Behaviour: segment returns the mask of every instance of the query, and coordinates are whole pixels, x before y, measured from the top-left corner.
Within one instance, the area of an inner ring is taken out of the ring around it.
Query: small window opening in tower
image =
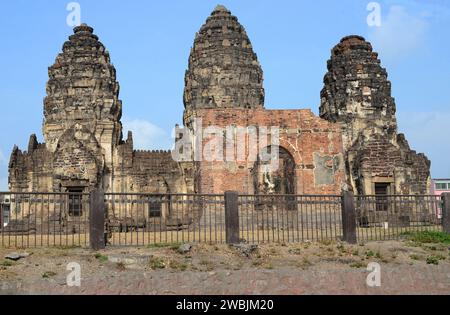
[[[149,217],[152,218],[157,218],[161,217],[162,213],[162,201],[159,199],[153,199],[155,200],[150,200],[149,205]]]
[[[68,189],[69,195],[69,216],[79,217],[83,215],[82,198],[83,188],[81,187],[73,187]]]
[[[377,211],[388,211],[388,197],[390,185],[389,183],[376,183],[375,186],[376,203],[376,207]]]

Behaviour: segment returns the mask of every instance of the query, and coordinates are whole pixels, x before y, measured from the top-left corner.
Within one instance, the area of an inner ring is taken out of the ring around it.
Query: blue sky
[[[267,108],[276,109],[312,108],[317,114],[320,101],[320,92],[331,48],[344,36],[351,34],[362,35],[372,42],[390,76],[397,105],[400,132],[404,132],[414,150],[426,153],[432,161],[432,177],[450,177],[450,143],[448,136],[450,117],[450,61],[449,54],[450,6],[446,0],[377,1],[381,7],[381,27],[371,27],[367,23],[369,1],[349,0],[338,1],[328,0],[306,1],[293,0],[219,0],[237,16],[245,27],[264,70]],[[125,1],[109,0],[79,0],[82,21],[94,27],[97,34],[110,52],[120,81],[125,130],[133,129],[137,146],[144,149],[168,149],[171,143],[170,136],[175,123],[182,123],[184,75],[190,50],[195,34],[219,1],[202,0],[192,1],[178,0],[160,1],[138,0]],[[0,123],[0,191],[7,188],[7,165],[12,147],[15,143],[25,150],[30,134],[35,133],[42,142],[43,99],[48,78],[47,69],[52,64],[73,29],[66,24],[68,0],[16,0],[1,2],[0,38],[2,39],[0,65],[0,96],[2,113]]]

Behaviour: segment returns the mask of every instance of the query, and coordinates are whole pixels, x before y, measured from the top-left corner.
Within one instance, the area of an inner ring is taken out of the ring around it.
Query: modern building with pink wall
[[[450,179],[433,179],[431,183],[431,187],[430,191],[432,195],[439,196],[440,196],[444,193],[450,193]],[[440,205],[438,211],[438,217],[441,218],[442,214],[442,210]]]
[[[450,193],[450,179],[433,179],[432,182],[431,186],[432,185],[430,190],[432,195],[440,196],[444,193]]]

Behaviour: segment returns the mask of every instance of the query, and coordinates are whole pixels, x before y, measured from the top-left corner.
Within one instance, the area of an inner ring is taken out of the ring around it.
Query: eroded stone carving
[[[189,67],[186,73],[185,82],[184,102],[186,109],[217,108],[256,108],[264,106],[263,72],[244,28],[232,14],[224,6],[218,5],[197,34],[194,43],[189,59]]]
[[[430,161],[423,155],[411,150],[403,134],[398,134],[395,99],[391,96],[391,86],[386,70],[382,67],[377,53],[373,51],[371,44],[362,37],[358,36],[349,36],[342,39],[340,43],[333,48],[331,58],[328,62],[328,71],[324,79],[324,87],[321,93],[320,115],[323,118],[340,124],[342,128],[344,149],[346,156],[347,177],[351,183],[352,189],[361,194],[375,194],[376,186],[388,185],[388,192],[400,194],[424,194],[428,193],[430,174]]]

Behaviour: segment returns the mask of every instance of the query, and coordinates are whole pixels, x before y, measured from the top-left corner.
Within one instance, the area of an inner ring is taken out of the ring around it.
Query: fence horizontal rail
[[[227,204],[225,195],[207,194],[102,193],[99,204],[91,204],[91,193],[20,193],[0,193],[0,247],[91,246],[90,239],[95,237],[90,233],[92,225],[90,221],[91,210],[100,215],[101,223],[96,225],[102,238],[103,224],[105,243],[110,246],[149,246],[165,243],[208,243],[215,244],[228,242],[227,234],[233,229],[227,231]],[[419,231],[443,231],[443,199],[438,196],[388,195],[350,196],[354,203],[344,203],[342,195],[239,195],[235,192],[231,206],[235,208],[231,213],[240,220],[229,220],[235,227],[235,237],[239,242],[256,243],[291,243],[311,241],[340,240],[344,238],[344,233],[354,231],[358,241],[396,240],[403,237],[405,233]],[[343,215],[352,214],[350,225],[343,226]],[[342,210],[350,206],[350,212]]]

